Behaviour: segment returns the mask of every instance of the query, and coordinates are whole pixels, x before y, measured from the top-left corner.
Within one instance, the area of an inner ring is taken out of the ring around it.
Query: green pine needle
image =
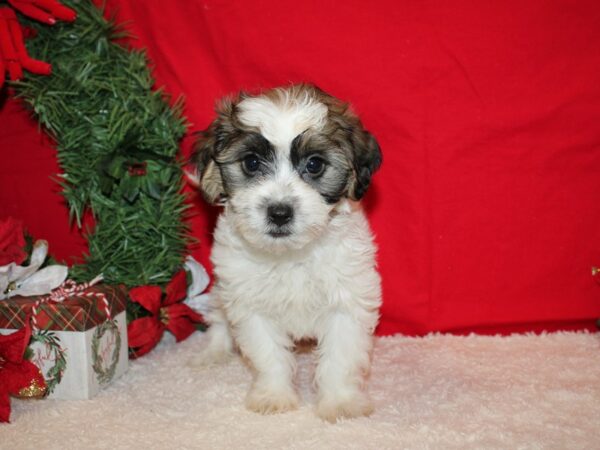
[[[146,284],[165,284],[181,266],[189,238],[184,218],[186,209],[182,192],[182,167],[176,156],[187,125],[182,115],[182,101],[178,100],[172,106],[161,90],[152,90],[154,83],[144,51],[127,49],[113,42],[126,34],[120,27],[104,19],[102,12],[90,2],[64,0],[63,4],[77,10],[77,19],[73,24],[60,23],[50,28],[20,15],[19,20],[36,31],[37,36],[27,42],[30,56],[52,63],[53,74],[47,77],[27,74],[24,80],[15,84],[18,96],[27,104],[42,126],[57,141],[57,157],[62,170],[59,180],[72,217],[81,228],[84,214],[89,209],[96,220],[95,228],[87,233],[89,251],[84,264],[73,267],[71,274],[78,279],[89,279],[102,272],[107,282],[134,286]]]

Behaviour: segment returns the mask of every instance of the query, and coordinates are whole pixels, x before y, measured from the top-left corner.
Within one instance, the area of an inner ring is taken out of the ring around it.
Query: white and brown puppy
[[[255,378],[246,400],[247,408],[264,413],[279,412],[295,408],[299,401],[293,385],[295,361],[292,351],[296,340],[316,337],[318,357],[316,380],[318,388],[317,414],[328,421],[369,414],[372,407],[365,389],[365,377],[369,370],[373,333],[381,300],[380,281],[376,268],[374,242],[366,219],[357,201],[362,197],[381,162],[381,154],[377,142],[347,105],[313,86],[303,84],[271,90],[255,96],[243,94],[236,98],[223,100],[217,108],[218,116],[198,141],[195,159],[199,184],[208,202],[225,205],[216,227],[212,259],[216,281],[213,290],[215,307],[209,318],[208,344],[200,357],[200,362],[215,362],[231,355],[236,344],[255,370]]]

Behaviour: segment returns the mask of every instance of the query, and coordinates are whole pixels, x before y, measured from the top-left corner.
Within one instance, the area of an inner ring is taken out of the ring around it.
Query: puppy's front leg
[[[293,344],[287,334],[278,328],[270,321],[255,314],[247,319],[237,323],[235,327],[236,339],[242,353],[251,363],[256,371],[254,381],[246,399],[246,406],[251,410],[265,414],[282,412],[296,408],[298,404],[298,397],[293,387],[292,380],[295,368],[295,360],[290,350]]]
[[[317,414],[322,418],[333,423],[342,417],[355,417],[370,414],[373,410],[372,404],[365,390],[365,379],[370,367],[370,355],[372,344],[372,337],[366,327],[360,324],[356,318],[347,313],[338,312],[332,315],[326,323],[326,327],[319,339],[318,351],[319,359],[316,375],[316,380],[318,387],[318,397]]]

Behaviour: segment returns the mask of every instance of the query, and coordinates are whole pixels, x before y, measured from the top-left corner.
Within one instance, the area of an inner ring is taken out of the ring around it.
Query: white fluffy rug
[[[203,343],[203,335],[198,333],[179,345],[168,339],[149,355],[132,363],[128,373],[91,401],[13,400],[12,424],[0,426],[0,449],[46,448],[69,449],[107,448],[152,449],[190,448],[215,449],[443,449],[453,448],[516,449],[521,448],[600,449],[600,334],[559,333],[539,336],[483,337],[479,336],[457,337],[438,335],[421,338],[392,337],[377,339],[370,390],[377,409],[371,417],[346,421],[333,425],[323,422],[313,414],[314,394],[311,383],[314,361],[311,354],[301,354],[297,382],[304,401],[299,410],[279,415],[263,416],[244,410],[243,400],[252,376],[238,359],[226,365],[197,370],[187,367],[186,363]]]

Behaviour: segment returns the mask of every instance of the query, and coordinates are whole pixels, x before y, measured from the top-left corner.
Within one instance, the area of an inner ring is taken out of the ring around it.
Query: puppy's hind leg
[[[210,316],[206,318],[210,325],[205,335],[206,344],[199,354],[194,357],[188,362],[188,366],[193,367],[200,367],[215,364],[227,363],[235,354],[234,347],[234,343],[229,326],[224,314],[219,308],[210,313]]]

